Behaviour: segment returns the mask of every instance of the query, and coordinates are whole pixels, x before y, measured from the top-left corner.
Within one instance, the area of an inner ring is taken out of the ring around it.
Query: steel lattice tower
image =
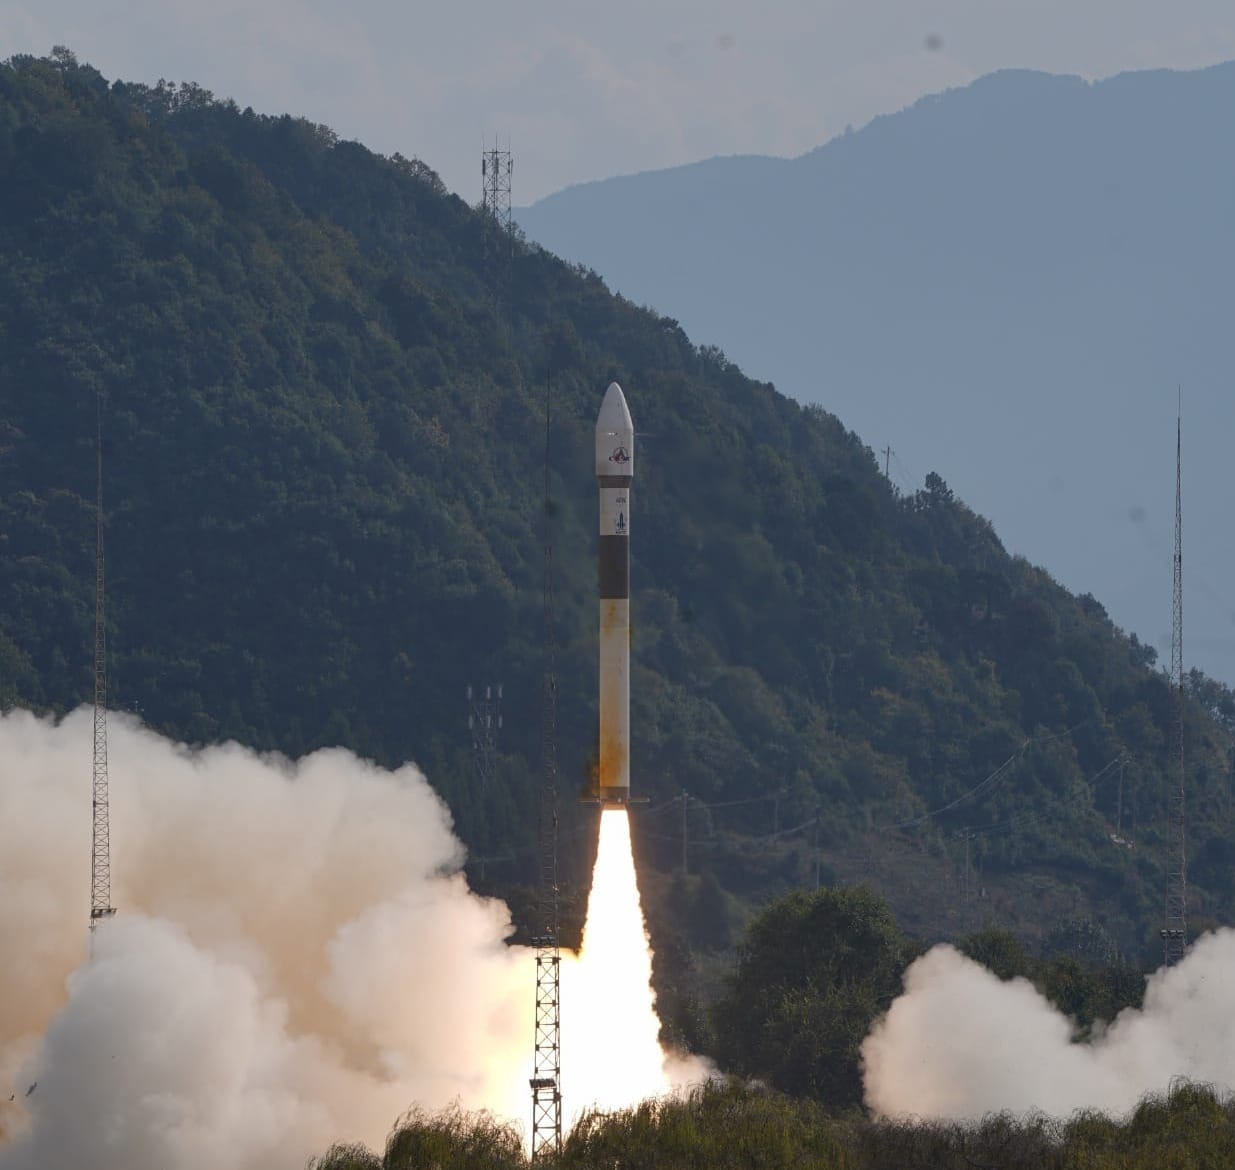
[[[105,619],[105,582],[101,394],[96,397],[96,601],[94,655],[93,762],[92,796],[93,806],[92,861],[90,928],[92,934],[99,922],[114,915],[116,911],[111,905],[109,822],[109,793],[107,747],[107,665]]]
[[[471,732],[473,751],[478,783],[482,792],[488,792],[492,782],[498,732],[502,726],[501,704],[502,696],[502,685],[498,684],[494,695],[495,688],[487,685],[483,690],[483,697],[478,689],[474,695],[472,687],[467,688],[469,711],[468,725]]]
[[[1182,651],[1183,622],[1182,570],[1181,471],[1181,419],[1177,416],[1175,520],[1170,681],[1172,696],[1172,717],[1167,806],[1167,884],[1164,927],[1162,931],[1165,965],[1171,966],[1178,962],[1186,949],[1186,782],[1184,732],[1184,681]]]
[[[550,396],[547,388],[546,407],[544,518],[545,529],[543,602],[545,633],[545,659],[542,700],[542,785],[539,810],[540,871],[539,876],[539,933],[535,939],[536,961],[534,1067],[530,1085],[532,1092],[532,1159],[561,1152],[562,1114],[560,1083],[560,985],[557,774],[556,639],[555,629],[552,509],[549,454],[550,428]]]
[[[484,263],[496,307],[500,309],[508,290],[513,245],[512,194],[513,155],[510,150],[502,150],[497,145],[482,152],[482,201],[484,241]]]

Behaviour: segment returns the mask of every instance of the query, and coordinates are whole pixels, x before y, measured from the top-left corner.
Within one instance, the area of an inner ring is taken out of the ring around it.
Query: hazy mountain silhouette
[[[677,318],[694,338],[717,343],[742,367],[801,400],[821,402],[878,450],[890,444],[892,478],[913,489],[934,468],[978,511],[991,517],[1010,549],[1043,564],[1068,587],[1098,595],[1116,621],[1165,652],[1169,644],[1176,388],[1184,390],[1186,660],[1229,682],[1235,680],[1235,607],[1224,586],[1235,564],[1235,538],[1227,521],[1227,454],[1235,434],[1235,396],[1230,392],[1235,274],[1235,67],[1234,63],[1199,71],[1129,73],[1098,83],[1023,71],[1000,72],[877,120],[795,160],[737,156],[570,188],[517,214],[528,235],[564,257],[595,268],[617,291]]]

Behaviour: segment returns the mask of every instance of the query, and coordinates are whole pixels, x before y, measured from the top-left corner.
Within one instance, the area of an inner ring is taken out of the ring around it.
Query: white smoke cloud
[[[1226,1092],[1235,1086],[1235,931],[1223,929],[1200,938],[1180,964],[1150,976],[1142,1010],[1127,1009],[1087,1042],[1074,1042],[1075,1026],[1022,978],[1005,982],[949,946],[938,946],[912,964],[905,976],[905,990],[863,1043],[867,1104],[879,1115],[972,1121],[994,1110],[1065,1117],[1082,1108],[1121,1115],[1130,1111],[1147,1093],[1165,1093],[1176,1076],[1211,1084]]]
[[[0,717],[0,1170],[293,1170],[337,1142],[359,1141],[380,1150],[392,1125],[410,1107],[483,1109],[527,1127],[534,1016],[532,951],[506,945],[512,927],[506,905],[470,892],[448,810],[414,766],[387,772],[342,750],[322,750],[296,763],[229,745],[191,751],[122,716],[111,716],[112,901],[119,915],[100,924],[88,964],[91,712],[85,708],[56,723],[19,710]],[[620,1107],[707,1075],[706,1065],[660,1052],[646,936],[627,838],[598,872],[584,955],[562,954],[565,1122],[590,1105]]]
[[[91,716],[80,710],[58,725],[19,711],[0,718],[0,969],[5,973],[0,1015],[0,1135],[17,1133],[0,1151],[1,1170],[83,1166],[104,1170],[188,1170],[298,1167],[336,1141],[361,1140],[380,1148],[391,1125],[410,1105],[481,1107],[518,1119],[525,1113],[532,1037],[530,954],[504,944],[511,926],[505,905],[472,894],[457,869],[463,855],[446,809],[414,766],[386,772],[339,750],[318,752],[295,765],[228,745],[193,752],[115,716],[111,727],[113,902],[121,912],[95,932],[96,961],[86,966],[89,895]]]

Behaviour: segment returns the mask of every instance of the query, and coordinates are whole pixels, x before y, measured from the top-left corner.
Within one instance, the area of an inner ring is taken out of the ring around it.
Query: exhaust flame
[[[673,1066],[659,1042],[659,1023],[651,984],[651,954],[634,868],[628,812],[624,809],[606,809],[602,812],[596,861],[580,954],[562,962],[562,1039],[564,1122],[571,1123],[585,1108],[618,1109],[666,1092],[687,1079],[701,1080],[706,1073],[701,1064],[687,1071]]]

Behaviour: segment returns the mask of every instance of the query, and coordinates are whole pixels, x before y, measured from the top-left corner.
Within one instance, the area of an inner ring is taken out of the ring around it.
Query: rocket
[[[597,419],[595,433],[596,474],[599,492],[599,537],[598,560],[599,605],[599,753],[596,797],[604,807],[630,804],[630,731],[629,708],[630,666],[629,562],[630,502],[634,468],[634,428],[621,387],[615,381],[608,386]]]

